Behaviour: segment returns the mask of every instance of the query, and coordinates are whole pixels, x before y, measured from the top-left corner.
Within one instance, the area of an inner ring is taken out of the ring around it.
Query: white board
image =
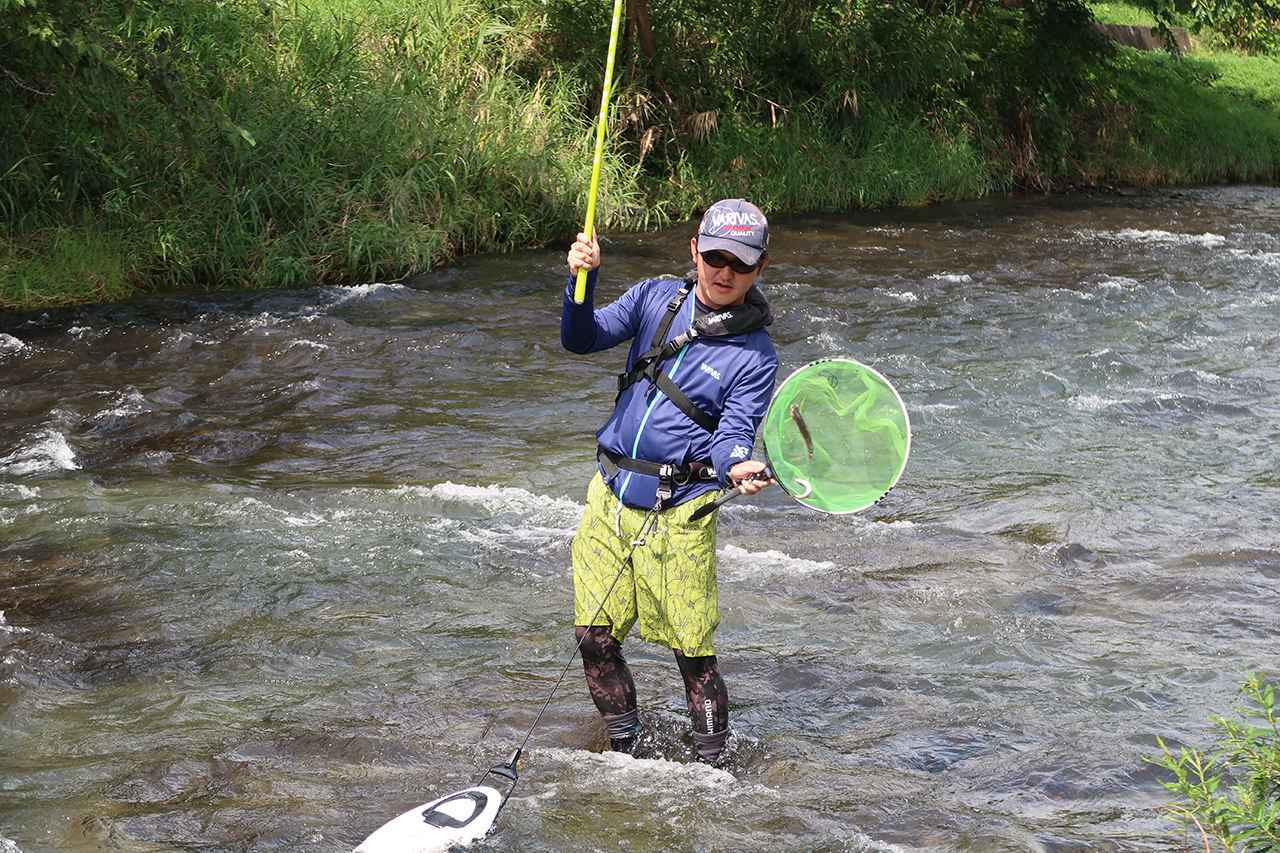
[[[503,796],[492,787],[478,786],[453,793],[411,809],[383,825],[356,848],[354,853],[445,853],[451,846],[468,844],[487,835],[495,822]]]

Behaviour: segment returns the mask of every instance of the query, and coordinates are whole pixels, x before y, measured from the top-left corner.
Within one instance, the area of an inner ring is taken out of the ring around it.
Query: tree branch
[[[14,72],[6,68],[1,70],[16,85],[20,88],[34,94],[46,97],[50,97],[53,93],[39,90],[27,84],[17,76]]]

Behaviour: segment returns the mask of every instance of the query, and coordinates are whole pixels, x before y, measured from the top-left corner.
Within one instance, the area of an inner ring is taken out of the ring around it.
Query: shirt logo
[[[729,455],[729,458],[734,459],[747,459],[750,454],[750,448],[739,445],[735,445]]]
[[[700,369],[714,378],[717,382],[721,381],[721,373],[706,363],[700,364]]]

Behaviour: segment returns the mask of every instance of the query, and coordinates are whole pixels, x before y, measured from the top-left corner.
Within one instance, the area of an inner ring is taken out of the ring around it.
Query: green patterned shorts
[[[620,577],[600,615],[592,618],[619,570],[647,512],[622,506],[598,473],[589,484],[586,507],[571,548],[573,570],[575,625],[607,625],[620,641],[638,621],[640,638],[698,657],[714,655],[713,634],[719,622],[716,574],[716,512],[692,524],[687,519],[697,508],[715,499],[714,491],[662,512],[646,543],[635,549],[631,567]]]

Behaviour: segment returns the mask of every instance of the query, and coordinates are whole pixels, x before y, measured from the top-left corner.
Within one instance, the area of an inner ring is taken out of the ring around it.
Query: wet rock
[[[1105,559],[1090,549],[1078,543],[1068,543],[1057,547],[1053,553],[1054,559],[1062,566],[1067,568],[1087,565],[1097,567],[1106,565]]]
[[[1058,398],[1067,396],[1070,392],[1070,387],[1066,380],[1048,371],[1042,371],[1040,376],[1039,391],[1040,398]]]
[[[1094,22],[1093,27],[1111,41],[1137,49],[1150,51],[1167,50],[1166,38],[1153,27],[1113,24],[1105,24]],[[1170,29],[1177,50],[1181,53],[1188,53],[1193,49],[1188,31],[1184,28],[1174,27]]]
[[[925,743],[916,747],[904,759],[906,765],[911,768],[933,774],[945,771],[954,765],[968,759],[992,752],[994,747],[985,739],[968,735],[937,735],[927,739]]]
[[[205,463],[218,464],[238,463],[248,459],[267,445],[267,439],[257,433],[238,429],[227,429],[188,438],[187,452],[194,460]]]
[[[1064,534],[1053,525],[1046,523],[1025,523],[1008,526],[998,531],[997,535],[1003,538],[1038,546],[1044,546],[1061,540]]]
[[[1030,591],[1017,597],[1010,609],[1015,613],[1056,616],[1069,615],[1075,612],[1076,608],[1075,602],[1065,596],[1045,591]]]

